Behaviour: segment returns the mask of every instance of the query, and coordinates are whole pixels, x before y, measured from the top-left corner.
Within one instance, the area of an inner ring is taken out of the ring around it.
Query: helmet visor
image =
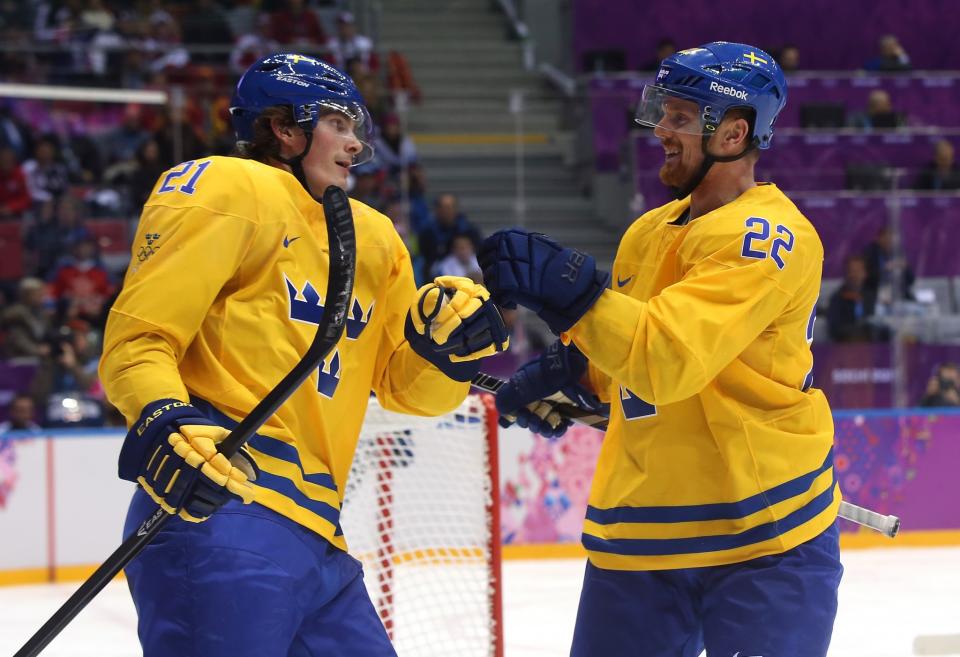
[[[309,123],[312,129],[323,129],[329,133],[355,143],[355,151],[351,166],[354,167],[369,162],[374,157],[374,126],[371,116],[364,105],[354,102],[342,102],[323,100],[309,105],[296,108],[298,123]]]
[[[692,97],[655,85],[648,85],[644,87],[635,117],[635,121],[641,125],[652,128],[658,128],[684,134],[701,135],[705,134],[703,112],[699,101]]]

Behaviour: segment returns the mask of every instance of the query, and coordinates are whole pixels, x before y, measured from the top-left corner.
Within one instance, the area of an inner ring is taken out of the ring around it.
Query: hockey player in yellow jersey
[[[466,279],[445,277],[416,291],[409,255],[388,218],[352,200],[357,246],[356,278],[344,336],[319,368],[262,427],[232,463],[216,452],[216,444],[295,366],[310,345],[323,313],[329,260],[323,208],[317,200],[329,184],[345,188],[350,167],[371,158],[370,118],[351,79],[324,62],[298,55],[271,55],[254,64],[239,82],[231,111],[238,140],[238,157],[211,157],[182,163],[161,176],[143,210],[124,287],[107,321],[101,373],[109,399],[124,413],[131,427],[120,454],[120,477],[140,483],[127,518],[127,535],[159,505],[177,515],[125,570],[136,606],[144,655],[210,657],[339,655],[393,657],[395,653],[367,594],[359,563],[348,555],[338,519],[346,481],[371,391],[386,409],[421,415],[440,415],[460,405],[482,358],[508,346],[505,328],[485,288]]]
[[[841,497],[833,472],[831,411],[822,392],[812,387],[812,331],[824,250],[812,225],[774,184],[754,182],[754,166],[761,150],[770,147],[774,121],[786,102],[787,82],[771,55],[748,45],[718,42],[679,52],[663,61],[654,82],[644,88],[636,121],[651,128],[666,152],[659,178],[679,199],[645,213],[630,226],[620,243],[611,275],[598,269],[592,256],[559,245],[545,236],[515,229],[498,232],[484,241],[480,254],[486,284],[497,302],[509,308],[521,303],[537,312],[560,338],[543,357],[523,366],[498,393],[497,409],[536,431],[556,436],[566,428],[537,401],[559,391],[586,407],[609,403],[610,419],[594,477],[582,536],[588,559],[571,654],[575,657],[697,657],[705,647],[709,656],[817,657],[827,654],[841,574],[835,520]]]

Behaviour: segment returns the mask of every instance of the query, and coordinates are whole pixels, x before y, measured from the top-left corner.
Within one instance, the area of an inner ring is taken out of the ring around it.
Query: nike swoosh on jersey
[[[291,243],[296,240],[301,238],[298,236],[296,236],[292,238],[287,238],[289,237],[285,236],[283,242],[283,244],[284,248],[288,248]]]
[[[629,283],[632,280],[633,276],[631,275],[625,279],[621,280],[618,275],[617,279],[617,283],[619,287],[622,287]]]

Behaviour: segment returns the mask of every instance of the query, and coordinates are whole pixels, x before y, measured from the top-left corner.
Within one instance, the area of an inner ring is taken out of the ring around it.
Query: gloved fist
[[[572,404],[590,411],[597,411],[602,406],[594,394],[578,382],[587,370],[587,358],[573,345],[566,346],[559,340],[549,346],[544,354],[522,366],[497,393],[495,401],[500,416],[500,426],[507,427],[514,423],[549,438],[555,438],[563,435],[571,423],[555,410],[556,403]]]
[[[460,381],[468,381],[479,371],[480,359],[504,350],[510,345],[507,331],[499,312],[483,286],[463,277],[443,276],[420,288],[410,310],[405,328],[405,336],[416,353],[436,366],[451,378]]]
[[[576,250],[563,247],[545,235],[514,228],[497,232],[483,240],[477,259],[483,271],[485,283],[497,305],[509,308],[522,305],[536,312],[548,325],[555,334],[568,330],[592,307],[609,283],[610,273],[597,270],[595,260],[592,256]]]
[[[190,404],[176,400],[168,399],[151,403],[145,408],[125,439],[120,455],[119,474],[122,479],[138,482],[149,495],[167,512],[192,522],[201,522],[230,499],[238,499],[247,505],[253,501],[255,493],[249,482],[255,480],[259,471],[251,455],[243,448],[230,460],[215,448],[230,432],[225,428],[215,425]]]

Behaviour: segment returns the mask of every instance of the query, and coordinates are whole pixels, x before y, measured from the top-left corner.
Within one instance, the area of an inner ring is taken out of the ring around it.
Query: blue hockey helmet
[[[254,122],[266,108],[278,106],[289,106],[298,125],[309,134],[314,130],[320,117],[333,112],[339,113],[352,120],[353,134],[363,146],[362,151],[354,157],[353,166],[369,161],[373,156],[373,123],[362,98],[352,79],[333,66],[309,56],[282,53],[269,55],[252,64],[238,82],[230,108],[231,118],[238,142],[252,141],[254,133]]]
[[[712,135],[728,110],[735,108],[749,108],[754,112],[752,146],[762,149],[769,148],[773,132],[773,125],[787,98],[786,80],[780,67],[768,53],[749,45],[725,42],[712,42],[699,47],[677,52],[662,61],[654,83],[645,86],[636,117],[636,122],[649,127],[658,127],[693,134]],[[673,121],[667,112],[670,97],[695,102],[700,108],[699,122]]]

